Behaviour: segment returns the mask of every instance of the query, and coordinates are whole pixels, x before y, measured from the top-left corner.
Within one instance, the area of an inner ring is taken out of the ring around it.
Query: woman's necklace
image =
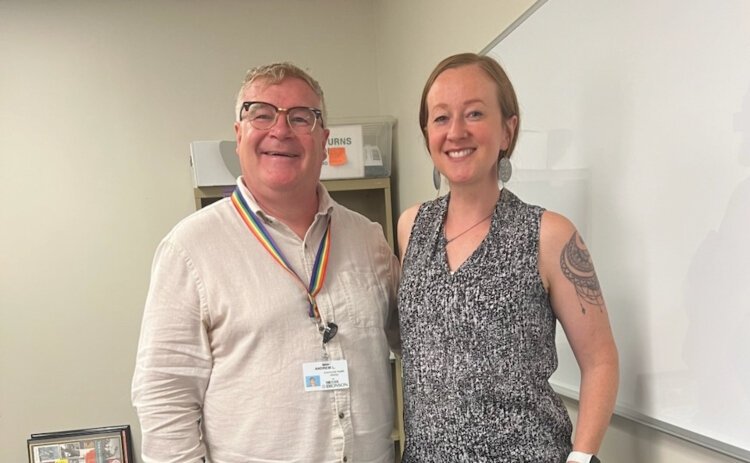
[[[491,217],[494,212],[494,208],[493,211],[488,215],[461,232],[455,236],[449,239],[446,236],[446,246],[455,240],[468,232]]]

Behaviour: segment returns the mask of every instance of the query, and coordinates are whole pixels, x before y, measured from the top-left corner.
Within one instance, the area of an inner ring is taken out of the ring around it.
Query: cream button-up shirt
[[[316,298],[323,323],[336,322],[339,332],[325,345],[330,360],[346,359],[351,387],[339,391],[305,392],[302,364],[323,360],[322,337],[317,324],[308,315],[308,298],[301,284],[282,268],[253,236],[228,198],[201,209],[178,224],[160,243],[153,262],[151,281],[143,318],[131,397],[141,422],[143,463],[185,463],[205,461],[213,463],[324,462],[393,462],[395,449],[390,435],[395,421],[389,352],[398,349],[398,322],[395,305],[399,269],[397,260],[385,240],[380,226],[334,202],[319,184],[319,212],[303,240],[282,223],[264,214],[240,180],[238,184],[246,201],[259,217],[294,271],[307,284],[329,216],[331,220],[331,252],[324,286]]]

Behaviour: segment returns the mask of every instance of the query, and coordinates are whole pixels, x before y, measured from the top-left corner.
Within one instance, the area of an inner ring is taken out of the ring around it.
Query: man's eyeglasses
[[[316,108],[307,107],[279,108],[269,103],[252,101],[243,102],[239,114],[240,121],[245,117],[255,129],[262,130],[270,130],[277,122],[279,113],[282,112],[286,113],[286,119],[290,128],[297,132],[308,133],[312,132],[316,125],[318,119],[320,119],[322,125],[322,111]]]

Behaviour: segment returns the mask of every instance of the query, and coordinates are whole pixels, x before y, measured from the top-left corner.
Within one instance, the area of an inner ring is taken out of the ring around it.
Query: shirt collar
[[[267,224],[275,222],[277,219],[261,209],[254,197],[244,183],[241,176],[237,178],[237,184],[241,193],[251,210]],[[320,181],[317,186],[318,202],[318,210],[316,214],[316,220],[322,217],[327,218],[331,213],[334,206],[334,202],[330,195]]]

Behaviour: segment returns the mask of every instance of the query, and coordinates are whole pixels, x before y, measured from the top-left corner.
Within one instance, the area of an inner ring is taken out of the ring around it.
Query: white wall
[[[137,422],[129,397],[135,351],[153,250],[163,235],[194,208],[188,156],[190,140],[232,138],[234,99],[245,72],[252,65],[287,59],[309,70],[326,89],[331,116],[378,114],[378,105],[371,1],[341,0],[287,0],[280,2],[243,0],[131,2],[70,0],[66,2],[3,0],[0,8],[0,266],[0,461],[26,461],[26,440],[30,433]]]
[[[376,34],[378,61],[378,80],[381,111],[396,117],[398,121],[394,161],[394,193],[396,200],[394,209],[401,211],[414,204],[435,197],[435,191],[432,185],[432,165],[424,145],[418,122],[418,111],[422,88],[429,74],[438,62],[449,55],[461,52],[479,52],[532,4],[533,0],[474,0],[468,3],[448,0],[412,0],[404,2],[384,1],[375,3],[378,16]]]
[[[0,4],[0,317],[0,460],[26,461],[25,439],[33,432],[130,423],[138,443],[137,420],[129,402],[130,379],[153,249],[168,229],[193,209],[187,146],[191,140],[231,138],[234,96],[247,67],[284,58],[308,69],[324,85],[331,117],[388,114],[398,117],[394,163],[395,213],[414,203],[433,197],[430,165],[417,124],[418,101],[425,78],[440,59],[458,51],[480,51],[531,4],[533,0],[475,0],[467,11],[464,3],[445,0],[286,0],[282,2],[248,0],[117,2],[2,0]],[[624,420],[614,419],[602,452],[605,461],[699,462],[731,460]]]
[[[750,225],[750,117],[750,62],[737,58],[750,55],[750,4],[745,0],[724,0],[721,9],[700,0],[681,2],[678,9],[672,0],[653,0],[647,15],[637,3],[614,0],[554,0],[546,3],[489,52],[507,66],[520,101],[522,126],[510,189],[528,200],[564,213],[577,224],[596,259],[620,353],[621,376],[617,408],[627,416],[643,415],[734,447],[750,460],[750,365],[745,361],[750,339],[742,333],[750,320],[750,287],[739,282],[750,281],[748,229]],[[560,364],[552,383],[560,388],[577,390],[579,371],[560,329],[558,343]]]

